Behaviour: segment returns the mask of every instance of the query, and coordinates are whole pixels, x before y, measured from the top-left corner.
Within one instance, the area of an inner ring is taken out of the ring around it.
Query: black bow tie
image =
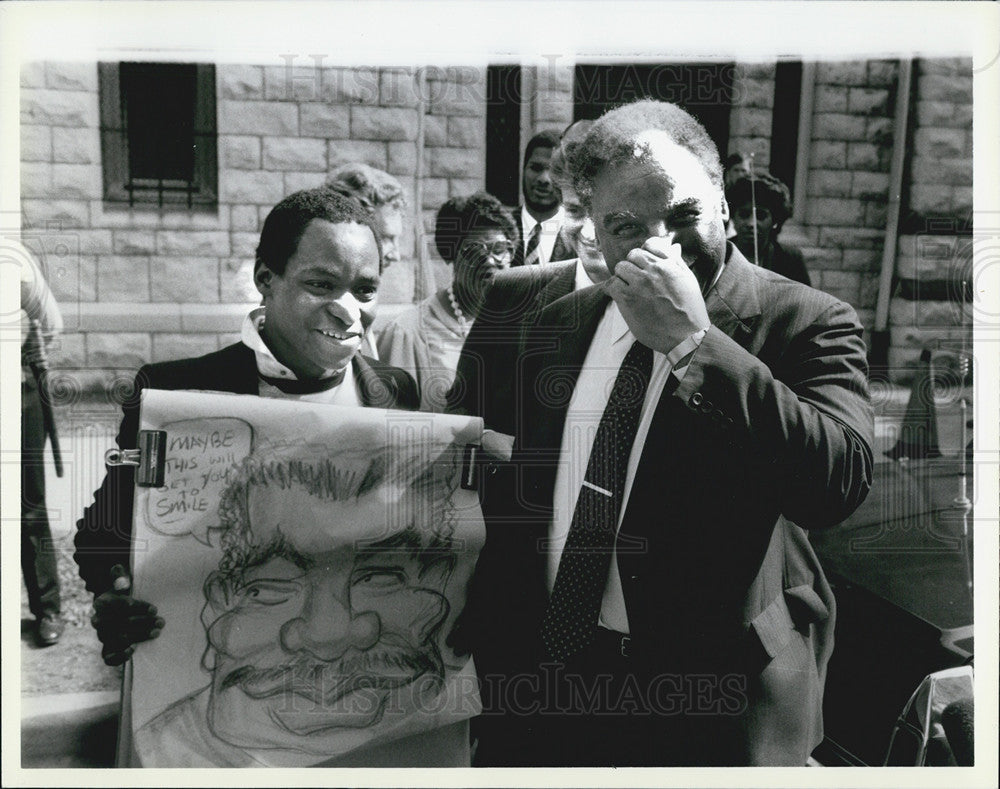
[[[324,391],[334,388],[344,380],[346,368],[333,376],[321,379],[295,380],[269,377],[260,374],[261,380],[287,394],[310,394]]]

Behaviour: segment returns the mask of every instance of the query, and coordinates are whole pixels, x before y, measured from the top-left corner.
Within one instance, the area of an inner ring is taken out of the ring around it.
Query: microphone
[[[974,702],[972,698],[952,702],[944,708],[941,717],[942,725],[948,742],[958,766],[974,766]]]

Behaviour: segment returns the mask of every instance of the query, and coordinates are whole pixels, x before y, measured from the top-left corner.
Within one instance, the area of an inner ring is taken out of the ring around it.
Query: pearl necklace
[[[452,282],[447,289],[447,294],[450,305],[453,311],[463,335],[467,333],[468,329],[468,321],[458,304],[454,292],[454,286]]]

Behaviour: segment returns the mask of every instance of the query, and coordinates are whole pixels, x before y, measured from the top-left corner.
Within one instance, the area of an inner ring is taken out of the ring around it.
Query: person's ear
[[[269,294],[271,290],[271,285],[275,275],[261,260],[257,260],[255,264],[254,273],[253,277],[255,286],[259,293],[266,298]]]
[[[728,223],[730,216],[730,211],[728,203],[724,195],[721,200],[721,212],[723,223]]]

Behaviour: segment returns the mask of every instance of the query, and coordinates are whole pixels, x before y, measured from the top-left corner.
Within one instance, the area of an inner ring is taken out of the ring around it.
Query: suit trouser
[[[60,596],[55,547],[52,540],[45,502],[44,452],[46,437],[39,393],[34,377],[29,377],[22,385],[21,452],[21,485],[22,493],[21,516],[21,566],[31,613],[37,618],[60,613]]]

